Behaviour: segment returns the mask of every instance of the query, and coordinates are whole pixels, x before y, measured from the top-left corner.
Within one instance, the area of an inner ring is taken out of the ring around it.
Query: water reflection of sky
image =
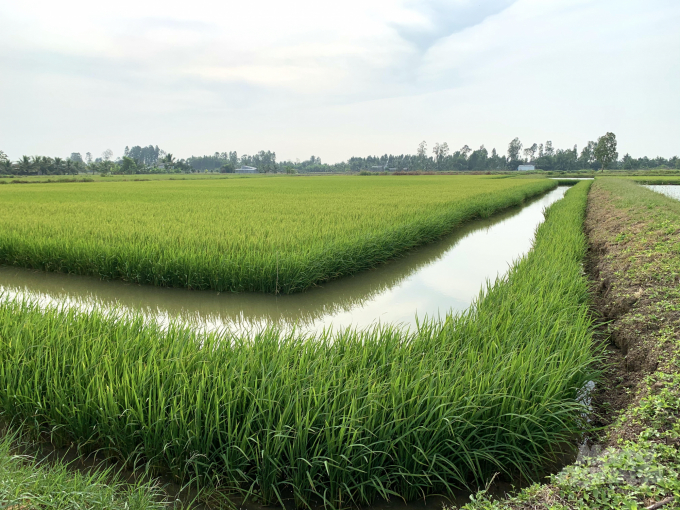
[[[67,303],[73,306],[105,308],[113,306],[143,311],[159,318],[164,323],[176,318],[207,329],[248,329],[273,324],[286,328],[295,323],[304,330],[318,331],[331,326],[335,329],[351,326],[362,328],[378,322],[415,326],[417,318],[444,316],[451,311],[463,311],[476,298],[485,282],[505,273],[512,262],[530,250],[536,228],[542,220],[545,207],[562,197],[567,188],[560,187],[523,207],[504,212],[491,218],[470,222],[443,240],[423,247],[373,270],[331,282],[305,292],[286,296],[220,293],[158,288],[72,275],[55,274],[10,267],[0,267],[0,288],[12,294],[38,296],[44,304]]]
[[[680,185],[646,185],[647,188],[675,199],[680,200]]]

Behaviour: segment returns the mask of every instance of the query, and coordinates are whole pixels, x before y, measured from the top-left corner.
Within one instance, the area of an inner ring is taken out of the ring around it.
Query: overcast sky
[[[579,147],[610,130],[618,136],[620,154],[673,156],[680,153],[680,0],[344,0],[340,2],[313,0],[184,0],[99,2],[67,0],[0,0],[0,148],[14,160],[25,154],[66,156],[73,152],[100,154],[109,147],[119,157],[126,145],[156,145],[180,157],[235,150],[240,154],[273,149],[280,160],[320,156],[324,162],[335,162],[357,154],[414,153],[419,142],[447,142],[454,151],[461,146],[496,148],[503,154],[515,135],[526,145],[552,140],[556,147]]]

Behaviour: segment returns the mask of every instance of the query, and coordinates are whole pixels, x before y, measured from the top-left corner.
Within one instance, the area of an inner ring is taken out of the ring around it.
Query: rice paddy
[[[435,492],[447,492],[486,482],[495,474],[535,476],[558,447],[581,430],[585,407],[577,398],[585,383],[597,376],[593,366],[596,355],[588,309],[588,285],[581,268],[587,244],[581,228],[590,182],[580,182],[546,212],[546,221],[538,228],[533,250],[511,267],[506,277],[491,283],[467,312],[424,324],[412,333],[390,326],[309,336],[267,329],[251,340],[224,333],[200,334],[179,325],[163,330],[138,318],[120,318],[65,309],[41,310],[34,302],[5,299],[0,306],[0,411],[60,441],[98,450],[133,465],[142,465],[182,481],[216,487],[274,505],[290,497],[299,508],[321,503],[331,509],[398,497],[409,500]],[[374,215],[384,232],[397,232],[413,244],[420,227],[434,236],[434,225],[491,210],[493,206],[554,183],[501,187],[511,179],[487,181],[500,187],[495,194],[466,195],[464,190],[443,188],[437,179],[424,188],[392,188],[390,214],[383,215],[373,186],[358,184],[347,196],[363,197],[362,215],[353,216],[329,187],[326,200],[363,228]],[[114,194],[98,201],[106,212],[121,205]],[[350,247],[361,246],[360,228],[352,233]],[[107,230],[113,242],[130,233],[115,232],[111,223]],[[405,206],[418,221],[409,223],[400,209]],[[59,239],[84,230],[59,230]],[[189,234],[192,224],[172,217]],[[87,195],[77,195],[71,202],[87,204]],[[344,228],[325,230],[327,241]],[[172,196],[172,188],[159,190],[159,198]],[[71,211],[91,210],[91,205],[75,206]],[[312,230],[310,215],[300,224]],[[35,201],[45,214],[45,199]],[[128,225],[144,221],[144,213]],[[451,202],[453,196],[468,198]]]
[[[501,179],[484,176],[405,176],[396,178],[335,176],[322,178],[289,178],[285,177],[173,181],[37,184],[0,187],[0,263],[44,270],[88,275],[152,285],[223,291],[296,292],[325,281],[368,269],[446,234],[466,220],[486,216],[555,187],[557,183],[543,179]]]

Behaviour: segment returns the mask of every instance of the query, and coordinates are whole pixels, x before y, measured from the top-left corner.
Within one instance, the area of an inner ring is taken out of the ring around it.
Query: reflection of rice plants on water
[[[497,179],[475,176],[409,176],[387,179],[380,177],[364,179],[341,176],[315,179],[285,178],[190,181],[134,182],[43,184],[0,188],[0,263],[162,286],[229,291],[296,292],[322,282],[370,268],[444,235],[464,221],[515,205],[556,186],[553,181]]]
[[[0,308],[0,409],[65,442],[74,442],[131,462],[144,462],[152,469],[229,490],[256,495],[267,505],[290,495],[301,508],[320,501],[331,507],[361,504],[395,496],[411,499],[433,492],[447,492],[489,479],[496,472],[531,476],[558,446],[581,430],[583,406],[576,401],[578,390],[593,377],[594,347],[588,310],[587,283],[580,268],[586,247],[582,226],[589,181],[572,187],[564,199],[548,208],[546,221],[538,228],[533,251],[511,267],[507,276],[491,284],[467,312],[425,325],[410,334],[391,326],[312,337],[267,330],[251,340],[223,334],[202,335],[177,326],[164,331],[140,318],[110,319],[95,311],[85,314],[70,310],[38,310],[32,303],[4,300]]]

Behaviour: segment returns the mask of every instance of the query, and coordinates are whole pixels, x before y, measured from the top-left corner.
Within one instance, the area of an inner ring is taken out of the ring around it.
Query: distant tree
[[[535,142],[531,147],[525,148],[523,152],[524,152],[525,159],[529,162],[533,161],[535,157],[536,153],[538,149],[538,146]]]
[[[522,148],[522,144],[518,137],[517,137],[511,141],[508,146],[508,154],[509,164],[513,166],[520,160],[520,155]]]
[[[5,153],[1,150],[0,151],[0,163],[5,163],[3,162],[9,161],[9,159]]]
[[[113,151],[110,149],[106,149],[102,154],[102,159],[105,161],[109,161],[111,160],[113,156]]]
[[[155,167],[158,163],[162,151],[157,145],[155,146],[151,145],[144,147],[138,145],[131,148],[125,146],[124,155],[134,159],[138,167]]]
[[[441,169],[441,164],[443,160],[447,157],[450,151],[448,144],[445,141],[443,144],[435,143],[433,148],[433,152],[437,166],[437,169]],[[389,162],[389,158],[388,159]]]
[[[545,151],[544,149],[545,156],[551,157],[555,155],[555,151],[553,147],[552,141],[547,141],[545,145]]]
[[[622,164],[624,169],[628,170],[632,170],[638,168],[638,165],[636,160],[627,153],[623,156],[622,160]]]
[[[578,154],[576,146],[572,149],[568,149],[564,150],[558,149],[553,159],[553,166],[555,170],[567,171],[570,170],[576,170],[578,166]]]
[[[440,145],[440,158],[444,159],[445,158],[449,155],[450,151],[450,149],[447,142],[444,142],[444,143]]]
[[[417,155],[418,161],[422,168],[427,169],[427,145],[426,141],[422,141],[418,146],[417,151]]]
[[[70,154],[69,160],[76,163],[83,163],[83,159],[80,153],[74,153],[76,152]]]
[[[228,158],[230,162],[234,167],[235,169],[238,164],[238,155],[236,151],[231,151],[233,152],[229,152]]]
[[[595,157],[600,164],[603,171],[612,163],[618,160],[617,143],[615,134],[611,132],[607,132],[605,135],[599,138],[596,146],[594,152]]]
[[[59,174],[65,173],[64,172],[64,160],[61,158],[55,157],[53,160],[51,171],[50,173]]]
[[[427,145],[426,141],[422,141],[418,146],[417,151],[417,157],[422,158],[426,157],[427,153]]]
[[[17,170],[20,175],[28,175],[32,173],[34,167],[33,162],[28,156],[24,155],[17,165]]]
[[[79,167],[83,164],[81,159],[81,162],[75,162],[71,159],[70,158],[65,161],[64,167],[65,169],[65,173],[71,175],[77,175],[79,171]]]
[[[581,168],[590,168],[595,160],[595,156],[594,152],[597,144],[593,141],[589,141],[586,145],[582,150],[578,160],[579,164]]]
[[[32,159],[33,166],[33,170],[37,172],[38,175],[48,174],[52,172],[51,171],[53,165],[53,161],[51,158],[42,156],[33,156]]]
[[[220,168],[220,172],[223,173],[233,173],[235,172],[235,168],[232,162],[230,161],[226,161]]]
[[[137,173],[138,168],[135,160],[128,156],[124,156],[120,165],[119,171],[124,174],[133,174]]]
[[[466,144],[458,151],[463,158],[466,159],[467,159],[469,154],[472,152],[472,149]]]
[[[85,160],[88,165],[92,164],[93,158],[91,153],[90,152],[86,152],[86,156]]]
[[[478,150],[472,152],[472,153],[468,159],[468,167],[470,170],[474,170],[478,171],[487,169],[488,159],[488,152],[483,144]]]
[[[175,168],[176,163],[175,159],[171,153],[169,153],[163,158],[162,162],[166,169],[171,169]]]

